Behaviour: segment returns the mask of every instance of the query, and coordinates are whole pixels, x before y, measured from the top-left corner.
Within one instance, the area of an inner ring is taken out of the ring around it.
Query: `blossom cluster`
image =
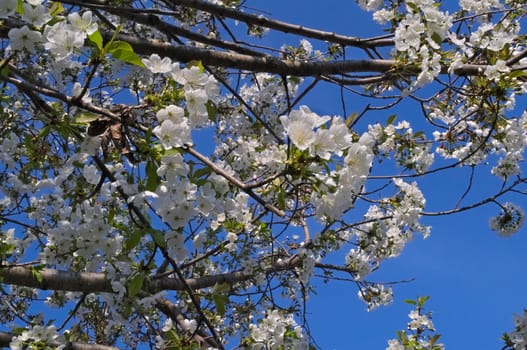
[[[491,229],[497,232],[500,236],[504,237],[508,237],[518,231],[522,227],[525,215],[522,209],[513,203],[508,202],[502,205],[501,204],[502,210],[500,214],[496,216],[491,218],[489,223]]]
[[[156,115],[159,125],[155,127],[153,131],[159,138],[166,149],[192,144],[191,137],[191,129],[196,128],[203,127],[209,124],[209,113],[207,108],[207,104],[217,100],[219,89],[218,83],[213,76],[202,71],[203,69],[197,66],[193,66],[181,69],[179,62],[172,62],[171,58],[165,57],[162,60],[157,54],[153,54],[148,58],[142,59],[142,62],[149,71],[155,74],[163,74],[172,79],[184,88],[185,105],[184,109],[177,105],[169,105],[159,110]]]
[[[512,343],[515,349],[525,349],[527,346],[527,310],[524,310],[523,315],[514,315],[514,318],[513,318],[515,326],[515,330],[509,333],[508,332],[508,337]]]
[[[37,325],[29,329],[23,331],[21,335],[13,337],[9,345],[10,349],[19,350],[26,349],[41,348],[50,349],[52,344],[57,344],[62,339],[59,335],[55,326],[49,326],[45,327]],[[56,345],[52,348],[60,350],[66,347],[64,345]]]
[[[365,223],[358,226],[354,233],[358,240],[358,247],[350,250],[346,257],[346,265],[355,272],[355,280],[363,280],[382,260],[398,256],[406,244],[412,237],[412,232],[422,232],[426,238],[431,228],[421,225],[418,221],[425,204],[424,196],[415,183],[410,184],[396,178],[394,182],[399,189],[399,194],[385,201],[386,205],[382,207],[374,205],[369,207],[368,212],[364,215]]]
[[[291,315],[284,315],[278,310],[272,310],[257,324],[250,324],[251,349],[279,349],[283,348],[292,349],[307,349],[307,341],[302,331],[302,328],[297,325],[294,319]]]
[[[445,348],[443,344],[437,342],[441,334],[434,334],[436,331],[432,319],[432,313],[430,312],[424,313],[424,304],[428,299],[428,297],[421,297],[416,300],[407,300],[406,302],[415,306],[415,309],[410,311],[408,315],[410,319],[407,325],[407,330],[403,331],[399,331],[397,339],[392,339],[388,340],[388,346],[386,350],[425,349],[443,350]]]

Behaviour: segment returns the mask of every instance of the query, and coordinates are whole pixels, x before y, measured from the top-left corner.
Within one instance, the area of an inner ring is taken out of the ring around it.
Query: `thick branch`
[[[169,57],[174,60],[181,62],[187,62],[199,60],[205,65],[220,67],[272,73],[283,75],[304,76],[315,76],[337,74],[349,72],[379,72],[384,73],[393,68],[396,63],[396,60],[356,60],[321,62],[307,62],[284,60],[271,56],[257,57],[241,54],[215,51],[193,47],[172,45],[154,39],[148,40],[125,34],[118,34],[117,39],[130,43],[136,53],[143,55],[149,55],[153,53]],[[109,33],[104,33],[105,40],[110,40],[113,34]]]
[[[103,273],[79,272],[75,272],[45,268],[37,273],[35,270],[24,266],[13,266],[11,267],[0,267],[0,273],[1,283],[6,284],[49,290],[76,291],[88,293],[94,293],[101,292],[114,293],[110,279]],[[234,284],[246,281],[254,277],[254,273],[241,270],[228,273],[207,276],[196,278],[189,278],[184,281],[191,289],[196,290],[207,288],[221,283]],[[184,283],[175,278],[166,277],[152,281],[145,281],[144,290],[146,292],[154,293],[161,290],[186,290]],[[291,269],[298,266],[301,261],[298,257],[292,257],[288,259],[274,264],[264,269],[263,273],[268,274]]]
[[[205,65],[251,71],[272,73],[287,76],[310,76],[314,77],[352,73],[386,73],[386,79],[390,79],[392,75],[396,77],[400,75],[411,76],[417,75],[420,71],[419,66],[404,66],[402,71],[398,72],[398,64],[397,60],[379,59],[366,59],[335,61],[298,61],[284,60],[268,55],[261,57],[256,57],[248,55],[210,50],[200,48],[167,44],[158,40],[147,40],[124,34],[119,34],[118,39],[131,43],[136,53],[143,55],[149,55],[153,53],[168,57],[179,62],[189,62],[195,60],[199,60]],[[454,75],[482,75],[488,65],[464,64],[453,70]],[[448,74],[449,66],[442,66],[441,74]],[[112,33],[105,33],[104,37],[108,40],[112,37]]]
[[[12,267],[0,267],[0,273],[1,283],[42,289],[46,290],[83,291],[88,293],[97,292],[113,292],[110,280],[102,273],[80,272],[75,272],[51,269],[44,269],[40,271],[23,266],[16,266]]]

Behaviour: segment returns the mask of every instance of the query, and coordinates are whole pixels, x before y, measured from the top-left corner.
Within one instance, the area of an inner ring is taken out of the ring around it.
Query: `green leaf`
[[[207,177],[211,172],[212,171],[211,169],[207,167],[203,167],[196,170],[192,175],[193,178],[198,179],[203,177]]]
[[[146,178],[147,176],[146,183],[146,190],[151,191],[155,191],[160,183],[161,183],[161,178],[158,176],[157,171],[157,166],[154,161],[150,160],[149,160],[146,165]]]
[[[431,38],[436,44],[440,46],[442,43],[442,39],[438,33],[434,32],[431,37]]]
[[[345,121],[344,124],[349,127],[356,119],[358,117],[358,113],[356,112],[352,112]]]
[[[51,130],[51,126],[47,125],[40,131],[39,136],[39,137],[43,139],[43,138],[47,137]]]
[[[96,31],[90,35],[88,35],[88,39],[93,43],[94,43],[99,50],[102,50],[103,46],[103,39],[101,34],[99,30]]]
[[[166,242],[163,235],[160,231],[152,229],[150,232],[150,234],[156,244],[160,247],[165,248],[166,246]]]
[[[286,206],[286,197],[284,189],[280,188],[280,189],[277,194],[277,205],[280,210],[285,210]]]
[[[434,345],[441,336],[440,334],[436,334],[430,338],[429,343],[430,345]]]
[[[423,139],[425,134],[423,131],[419,131],[414,134],[414,139],[419,139],[419,138]]]
[[[187,67],[195,66],[199,68],[199,72],[202,73],[204,72],[204,67],[201,61],[199,60],[191,60],[187,65]]]
[[[61,3],[57,1],[54,1],[50,9],[50,13],[49,13],[51,17],[58,15],[64,11],[64,9]]]
[[[16,13],[20,14],[21,15],[25,14],[24,13],[23,2],[23,0],[18,0],[16,11]]]
[[[428,296],[422,296],[424,297],[419,297],[417,300],[419,306],[423,306],[428,299],[429,301],[430,297]]]
[[[206,104],[206,107],[208,115],[208,119],[214,122],[216,121],[216,117],[218,113],[216,106],[210,101],[209,100]]]
[[[395,121],[397,117],[398,116],[394,114],[390,116],[387,120],[387,125],[389,125],[393,124],[394,120]]]
[[[416,301],[409,299],[407,299],[403,301],[405,302],[405,303],[413,305],[416,305]]]
[[[86,124],[94,121],[99,119],[100,117],[100,115],[94,113],[88,112],[82,112],[74,116],[74,122],[77,123]]]
[[[127,250],[131,250],[137,246],[141,240],[141,239],[144,235],[144,232],[140,230],[136,230],[127,236],[125,243],[125,249]]]
[[[144,281],[144,276],[140,274],[135,274],[129,279],[127,283],[127,288],[128,294],[131,298],[132,297],[136,296],[141,289]]]
[[[105,51],[111,53],[112,57],[121,61],[139,66],[144,68],[144,65],[138,55],[134,51],[132,47],[129,43],[122,41],[113,41],[109,43],[109,46],[105,47]]]
[[[406,5],[412,9],[414,13],[420,13],[420,9],[419,8],[415,3],[407,2]]]
[[[227,296],[219,294],[217,294],[213,296],[213,298],[216,308],[217,315],[224,316],[226,311],[225,305],[229,302],[229,298]]]
[[[44,267],[40,265],[41,266],[32,266],[31,265],[30,270],[34,278],[40,283],[42,283],[43,279],[41,273],[41,271]]]
[[[8,76],[9,72],[9,66],[6,64],[4,66],[5,61],[6,60],[2,60],[1,62],[0,60],[0,66],[3,65],[4,65],[1,69],[0,71],[0,75],[5,78]]]
[[[223,283],[219,284],[218,283],[214,285],[213,289],[213,293],[216,294],[228,292],[232,290],[231,284],[227,283]]]
[[[527,73],[525,71],[521,70],[516,70],[509,73],[509,77],[514,78],[522,77],[526,75]]]

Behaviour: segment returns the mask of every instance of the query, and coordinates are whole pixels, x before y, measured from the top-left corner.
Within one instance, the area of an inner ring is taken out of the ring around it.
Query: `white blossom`
[[[34,52],[36,49],[38,44],[42,42],[42,36],[40,32],[31,30],[25,25],[21,28],[13,28],[9,30],[8,35],[11,41],[11,48],[15,50],[20,50],[24,49],[30,52]]]
[[[80,32],[84,32],[88,35],[93,34],[98,28],[98,24],[94,20],[91,11],[86,11],[81,15],[77,12],[72,13],[68,15],[68,20],[71,24],[74,29]]]
[[[150,70],[153,73],[167,73],[172,71],[172,60],[168,57],[164,57],[162,60],[159,55],[154,53],[155,54],[151,54],[149,58],[145,58],[141,59],[146,68]]]

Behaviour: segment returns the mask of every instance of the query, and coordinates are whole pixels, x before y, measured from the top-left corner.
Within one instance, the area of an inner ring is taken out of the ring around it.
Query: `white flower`
[[[59,60],[65,59],[71,55],[75,49],[80,48],[84,45],[84,41],[86,36],[84,32],[80,32],[74,29],[65,22],[60,22],[47,29],[45,36],[47,40],[45,44],[45,48],[51,51],[56,57]]]
[[[498,216],[491,218],[489,223],[491,229],[497,232],[500,236],[504,237],[508,237],[515,233],[520,229],[523,224],[524,218],[525,216],[523,210],[515,204],[509,202],[502,205],[502,211]]]
[[[40,27],[48,22],[51,18],[46,7],[40,4],[32,6],[28,4],[23,4],[24,12],[22,18],[37,27]]]
[[[390,339],[388,342],[388,348],[387,346],[386,350],[405,350],[405,348],[398,340],[394,339]]]
[[[147,69],[148,69],[153,73],[166,73],[171,72],[173,68],[172,65],[171,59],[168,57],[164,57],[162,60],[158,54],[151,54],[149,58],[145,58],[141,60]]]
[[[13,50],[20,50],[25,49],[30,52],[34,52],[36,48],[36,44],[42,42],[42,36],[40,32],[31,30],[25,25],[21,28],[13,28],[9,31],[8,35],[11,41],[11,46]]]
[[[421,17],[417,14],[412,14],[408,13],[404,19],[400,22],[395,31],[395,46],[398,51],[402,52],[407,51],[411,49],[416,50],[420,47],[421,39],[421,35],[425,30],[425,26],[421,21]]]
[[[174,154],[165,154],[161,159],[161,166],[157,169],[157,173],[160,177],[165,176],[169,179],[173,179],[179,176],[186,176],[188,172],[188,165],[184,161],[183,157],[178,153]]]
[[[394,11],[383,8],[373,13],[373,19],[378,23],[382,25],[386,23],[394,18]]]
[[[18,0],[4,0],[0,1],[0,18],[5,18],[9,16],[14,14],[18,5]]]
[[[184,117],[179,123],[175,123],[169,119],[164,121],[158,126],[153,129],[153,133],[159,138],[165,148],[166,149],[170,149],[173,147],[180,147],[184,145],[192,144],[190,129],[188,123]]]
[[[172,121],[173,122],[179,122],[184,116],[184,109],[178,106],[174,105],[170,105],[160,110],[156,113],[156,116],[159,122],[161,122],[168,119]]]
[[[346,261],[346,266],[353,271],[355,276],[354,279],[357,281],[363,280],[371,271],[371,264],[369,260],[371,258],[364,251],[357,249],[352,249],[347,255],[345,259]]]
[[[381,284],[369,284],[361,290],[359,290],[358,295],[360,299],[367,303],[368,311],[370,311],[384,305],[388,305],[392,303],[393,299],[393,291],[391,287],[386,287]]]
[[[426,201],[422,193],[417,186],[416,181],[410,184],[405,182],[399,178],[393,180],[396,186],[399,187],[401,197],[398,205],[394,211],[394,217],[400,225],[416,226],[421,212],[425,205]]]
[[[98,184],[100,180],[100,175],[98,169],[95,165],[85,165],[83,169],[83,175],[87,182],[94,185]]]
[[[296,323],[292,316],[293,315],[282,315],[278,310],[266,311],[266,316],[257,324],[250,324],[249,328],[251,338],[256,342],[253,346],[254,349],[279,349],[283,348],[292,349],[307,349],[308,347],[306,340],[301,328]],[[287,336],[285,332],[290,330],[294,330],[294,336]]]
[[[73,28],[81,32],[85,32],[86,34],[90,35],[97,31],[98,27],[97,23],[93,20],[92,11],[87,11],[82,14],[82,17],[76,12],[68,15],[68,20],[71,24]]]
[[[503,73],[507,73],[510,72],[510,66],[509,68],[504,60],[497,60],[495,65],[490,65],[486,68],[484,73],[487,78],[494,81],[500,81],[503,74]]]
[[[194,333],[195,332],[197,328],[197,324],[196,320],[192,319],[193,320],[185,319],[182,322],[182,328],[190,333]]]
[[[208,79],[207,75],[201,72],[200,68],[196,66],[191,66],[190,68],[186,68],[181,71],[181,78],[177,82],[190,88],[199,88],[203,86],[207,83]]]
[[[408,324],[408,328],[412,330],[424,329],[427,330],[435,331],[435,329],[431,319],[426,315],[419,314],[419,312],[415,310],[411,310],[408,316],[411,320]]]
[[[208,122],[208,114],[206,106],[208,99],[207,92],[203,89],[189,89],[185,91],[185,98],[191,126],[195,127],[198,126],[202,126]]]
[[[523,315],[514,315],[513,319],[515,326],[515,330],[507,335],[510,339],[515,345],[514,349],[524,349],[527,345],[527,310],[524,310]]]
[[[73,97],[78,98],[82,92],[83,91],[83,87],[82,86],[79,82],[75,82],[72,88],[72,95]],[[89,96],[89,91],[88,89],[84,95],[83,94],[82,101],[86,103],[91,103],[91,99]]]
[[[315,142],[316,138],[314,129],[324,124],[331,119],[329,116],[320,117],[315,113],[310,111],[310,109],[306,106],[301,106],[299,110],[295,110],[290,113],[289,116],[281,116],[280,119],[286,133],[298,149],[305,150]]]
[[[362,9],[368,11],[373,11],[384,5],[382,0],[358,0],[357,2]]]

